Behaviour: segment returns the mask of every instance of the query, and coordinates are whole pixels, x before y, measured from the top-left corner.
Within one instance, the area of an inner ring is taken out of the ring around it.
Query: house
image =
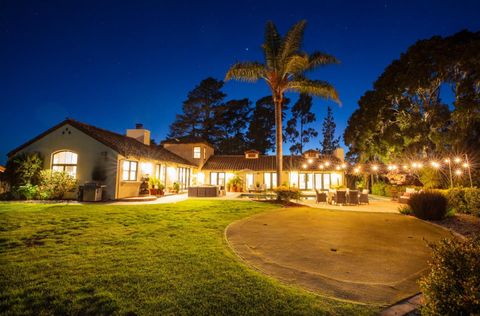
[[[44,160],[44,168],[65,172],[76,178],[80,184],[96,181],[106,185],[106,198],[115,199],[137,196],[143,179],[153,176],[160,180],[167,188],[172,186],[174,182],[180,183],[181,191],[192,185],[226,185],[230,179],[237,175],[243,179],[245,191],[258,184],[268,189],[276,187],[276,158],[271,155],[261,155],[258,151],[252,150],[246,151],[244,155],[215,155],[213,146],[201,138],[193,137],[184,137],[168,139],[157,145],[150,143],[150,132],[139,123],[134,129],[127,129],[124,135],[113,132],[71,119],[66,119],[7,154],[9,158],[21,153],[30,152],[39,152]],[[307,151],[300,156],[284,156],[284,164],[283,177],[288,185],[297,187],[303,190],[325,190],[331,187],[344,184],[344,166],[343,150],[339,148],[330,156],[322,156],[318,151],[312,150]]]
[[[5,171],[5,167],[1,165],[0,166],[0,173],[3,173]]]

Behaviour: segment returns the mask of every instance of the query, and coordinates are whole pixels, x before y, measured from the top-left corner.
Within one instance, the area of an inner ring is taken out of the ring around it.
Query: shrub
[[[42,170],[40,174],[39,194],[41,199],[62,199],[66,192],[71,192],[75,190],[77,185],[77,181],[71,176],[66,173],[49,170]]]
[[[466,188],[465,191],[465,199],[467,207],[467,212],[475,215],[480,216],[480,189],[476,188]]]
[[[480,216],[480,188],[453,188],[448,190],[446,195],[448,200],[448,206],[458,213],[473,214]]]
[[[279,187],[273,189],[273,190],[277,195],[278,199],[284,202],[288,202],[291,200],[299,200],[301,195],[301,193],[299,189],[294,187],[281,186]]]
[[[36,198],[38,195],[39,190],[37,185],[33,185],[29,183],[27,183],[27,184],[19,186],[14,189],[13,195],[15,199],[27,200],[31,200]]]
[[[447,199],[442,193],[433,191],[424,191],[426,192],[417,193],[413,194],[408,201],[408,204],[412,211],[415,216],[421,219],[428,220],[439,220],[444,218],[447,212]]]
[[[10,184],[12,188],[23,186],[27,184],[38,185],[40,177],[40,173],[43,167],[43,160],[39,153],[24,153],[15,156],[8,160],[6,167],[5,176],[7,180]]]
[[[372,185],[372,194],[376,195],[385,196],[385,190],[386,184],[383,182],[377,182]]]
[[[180,190],[180,184],[178,182],[174,182],[173,185],[173,190],[177,192],[181,191]]]
[[[228,189],[235,192],[240,191],[242,191],[243,187],[243,182],[242,178],[238,175],[236,175],[230,179],[227,184]]]
[[[403,214],[404,215],[412,215],[413,212],[411,208],[407,205],[401,205],[398,209],[399,213]]]
[[[425,304],[422,309],[422,314],[431,315],[478,315],[480,308],[480,237],[475,237],[477,238],[460,240],[459,239],[443,240],[439,243],[431,246],[433,250],[433,256],[429,265],[431,270],[429,274],[422,278],[420,282],[420,287],[425,299]]]

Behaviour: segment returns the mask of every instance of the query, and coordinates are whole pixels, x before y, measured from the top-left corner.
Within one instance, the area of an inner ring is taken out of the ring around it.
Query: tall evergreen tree
[[[322,154],[332,154],[333,152],[339,145],[340,137],[335,138],[335,133],[336,125],[334,119],[332,110],[329,105],[327,108],[327,115],[324,119],[322,129],[323,139],[321,143],[321,150]]]
[[[220,134],[220,138],[218,142],[218,152],[221,154],[242,154],[248,147],[246,136],[248,125],[252,111],[251,107],[251,103],[249,99],[245,98],[240,100],[231,100],[226,102],[225,105],[218,108],[216,119],[217,128]]]
[[[171,124],[170,129],[169,137],[194,136],[201,137],[215,145],[217,144],[219,136],[218,130],[216,127],[217,110],[223,105],[223,101],[226,95],[221,90],[224,84],[223,81],[209,77],[201,81],[201,83],[188,93],[188,97],[183,104],[183,114],[177,115],[176,120]]]
[[[274,149],[275,143],[275,105],[272,96],[266,96],[257,101],[253,112],[248,130],[247,136],[249,148],[257,150],[264,154],[269,151]],[[286,97],[283,101],[283,111],[282,116],[285,117],[285,111],[290,100]]]
[[[312,97],[306,94],[301,94],[298,100],[291,109],[292,117],[287,123],[287,126],[285,130],[286,134],[286,140],[292,143],[290,150],[292,154],[302,154],[304,149],[304,145],[309,142],[311,138],[317,137],[318,133],[316,130],[308,126],[308,124],[313,123],[316,119],[315,114],[311,112],[312,104]]]

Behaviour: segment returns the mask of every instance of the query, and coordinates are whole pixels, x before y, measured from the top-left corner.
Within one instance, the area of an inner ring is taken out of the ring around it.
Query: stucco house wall
[[[162,146],[168,150],[183,158],[199,167],[203,166],[208,159],[214,154],[214,149],[210,146],[203,143],[188,143],[172,144],[166,143]],[[200,147],[201,149],[200,158],[194,158],[194,147]],[[205,156],[204,154],[205,151]]]
[[[106,180],[104,181],[107,199],[115,199],[115,189],[117,178],[117,152],[92,138],[69,124],[65,124],[39,139],[23,148],[16,153],[17,154],[28,152],[39,152],[42,156],[44,160],[44,169],[51,169],[52,163],[52,157],[54,153],[66,150],[74,152],[78,155],[76,177],[80,185],[92,181],[92,173],[97,166],[103,167],[106,172]]]

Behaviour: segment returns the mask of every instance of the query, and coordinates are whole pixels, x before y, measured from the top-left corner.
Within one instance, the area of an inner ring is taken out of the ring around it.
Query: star
[[[246,49],[245,47],[245,51],[249,51],[249,50],[248,46]]]

